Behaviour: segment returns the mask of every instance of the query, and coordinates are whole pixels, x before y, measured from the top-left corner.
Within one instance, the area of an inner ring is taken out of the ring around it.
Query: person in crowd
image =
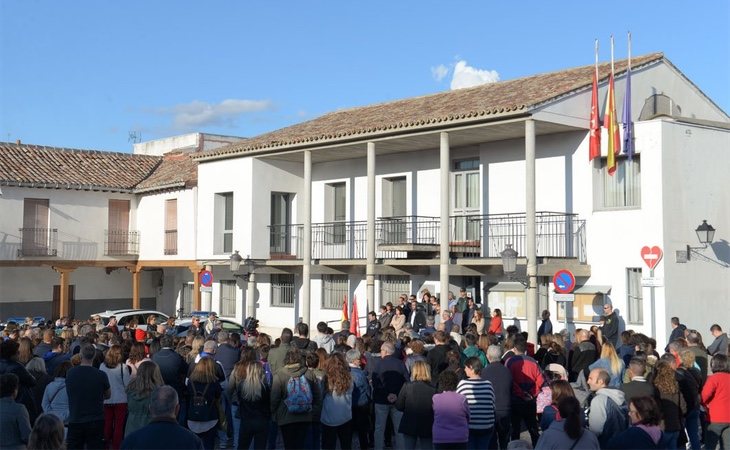
[[[31,389],[32,411],[28,410],[33,423],[38,416],[42,413],[42,408],[41,403],[45,389],[49,383],[53,381],[53,377],[47,373],[44,361],[43,359],[37,356],[32,356],[31,358],[25,366],[30,375],[34,377],[36,381],[35,385]]]
[[[210,312],[204,324],[203,329],[205,336],[209,336],[213,334],[220,329],[220,323],[216,312]],[[153,315],[149,317],[154,317]]]
[[[296,328],[297,335],[292,338],[291,344],[295,347],[302,351],[307,351],[312,352],[317,349],[317,343],[309,339],[309,325],[303,322],[298,322]]]
[[[448,367],[447,353],[452,348],[448,345],[449,340],[445,331],[438,330],[433,336],[435,345],[427,354],[426,358],[431,367],[431,373],[434,378],[438,377],[441,372]]]
[[[160,386],[164,383],[158,366],[152,361],[148,360],[142,362],[138,368],[137,375],[134,379],[130,381],[126,388],[127,409],[128,413],[123,436],[127,436],[148,424],[151,420],[149,411],[149,407],[151,399],[151,393],[155,388]]]
[[[590,331],[583,329],[578,329],[575,333],[576,345],[574,345],[569,359],[569,382],[576,382],[581,374],[585,375],[590,365],[598,359],[595,346],[590,341]]]
[[[51,341],[51,351],[46,353],[43,357],[46,364],[46,369],[49,374],[54,374],[57,366],[63,362],[71,360],[68,352],[64,351],[64,339],[60,337],[54,337]]]
[[[558,413],[555,420],[551,422],[548,428],[544,430],[535,447],[536,450],[555,450],[574,449],[597,450],[601,448],[595,434],[588,429],[584,428],[583,411],[578,400],[573,396],[565,396],[556,404]]]
[[[613,345],[617,345],[619,330],[619,317],[611,304],[608,303],[603,305],[603,311],[604,325],[599,328],[604,339]]]
[[[127,365],[123,363],[122,349],[120,345],[112,345],[106,353],[104,362],[100,365],[100,370],[106,374],[110,384],[111,394],[110,398],[104,400],[104,438],[106,443],[113,449],[119,449],[124,435],[125,422],[127,413],[127,396],[126,389],[131,379],[131,371]]]
[[[657,365],[654,376],[653,382],[659,393],[659,406],[663,417],[664,433],[663,443],[668,449],[673,450],[677,448],[677,444],[680,432],[683,428],[682,424],[686,413],[686,403],[680,390],[675,372],[674,363],[674,358],[668,355],[668,358],[662,358]]]
[[[620,450],[624,449],[628,450],[641,449],[658,449],[667,447],[662,446],[663,438],[663,434],[661,426],[661,412],[654,398],[647,396],[639,396],[631,399],[628,406],[628,413],[631,424],[630,427],[614,436],[608,441],[607,448]]]
[[[711,333],[715,339],[707,348],[707,352],[712,356],[719,354],[727,356],[728,354],[728,345],[730,344],[730,340],[727,334],[723,332],[721,326],[717,324],[713,324],[710,329]]]
[[[486,449],[494,432],[495,418],[495,394],[491,381],[480,378],[484,365],[480,358],[471,356],[464,362],[464,370],[467,378],[459,381],[456,392],[465,396],[469,406],[469,428],[468,449]]]
[[[406,321],[406,316],[402,307],[399,306],[395,308],[394,316],[393,316],[390,324],[394,329],[397,337],[401,332],[404,328]]]
[[[474,316],[471,322],[476,325],[476,332],[478,336],[486,333],[486,320],[483,311],[480,309],[475,309]]]
[[[229,380],[228,391],[230,398],[237,400],[238,406],[240,427],[237,449],[246,450],[253,444],[253,448],[257,450],[266,448],[268,432],[271,420],[270,400],[271,388],[267,382],[263,364],[258,361],[243,361],[238,363]]]
[[[467,333],[464,335],[464,339],[466,346],[462,352],[462,357],[465,362],[468,358],[473,357],[477,357],[480,361],[484,368],[488,363],[486,356],[482,350],[477,346],[477,335],[471,333]]]
[[[376,315],[375,311],[370,311],[367,316],[368,320],[367,326],[366,335],[372,337],[376,336],[376,335],[380,329],[381,325]]]
[[[672,317],[670,320],[670,326],[672,330],[669,337],[667,345],[665,348],[665,352],[669,352],[669,344],[679,339],[684,339],[685,337],[686,326],[680,323],[679,317]]]
[[[66,376],[68,371],[72,366],[71,361],[65,361],[56,368],[53,381],[47,385],[41,403],[43,412],[47,414],[54,414],[61,420],[65,427],[68,425],[69,411],[69,401],[66,389]]]
[[[620,388],[624,393],[627,404],[632,398],[637,397],[649,396],[658,401],[659,397],[659,393],[653,383],[647,381],[645,377],[646,369],[646,359],[639,356],[634,356],[630,361],[628,369],[630,380],[628,383],[623,383]]]
[[[712,373],[708,378],[702,389],[701,399],[708,412],[708,424],[705,436],[705,449],[715,449],[719,444],[722,449],[730,449],[730,364],[726,355],[716,354],[712,359],[710,365]]]
[[[52,351],[52,341],[55,336],[54,330],[50,328],[43,331],[42,340],[33,350],[34,355],[42,358],[48,353]]]
[[[292,330],[288,328],[284,328],[281,333],[280,338],[281,341],[278,347],[272,348],[269,353],[268,360],[273,374],[276,374],[285,364],[286,355],[292,347],[291,341],[293,340],[293,334]]]
[[[514,355],[505,361],[505,366],[512,374],[511,411],[512,439],[519,439],[522,421],[524,421],[531,438],[533,447],[535,445],[539,436],[536,412],[536,398],[545,382],[540,367],[534,359],[526,355],[526,341],[522,335],[517,335],[514,339],[513,349]]]
[[[625,405],[624,395],[622,391],[609,387],[610,380],[610,376],[606,370],[601,368],[597,368],[590,371],[587,383],[594,395],[590,402],[588,412],[588,422],[589,428],[598,438],[602,448],[605,448],[605,445],[612,436],[619,432],[623,431],[627,428],[628,424],[622,409]]]
[[[402,412],[402,417],[397,431],[402,434],[405,449],[432,449],[432,428],[424,425],[433,422],[432,396],[437,392],[431,384],[431,377],[430,366],[424,361],[416,361],[413,366],[411,372],[410,382],[404,384],[399,393],[395,405],[396,409]]]
[[[395,345],[391,342],[386,342],[381,345],[380,352],[381,357],[371,373],[375,416],[374,449],[379,450],[384,448],[386,425],[387,421],[392,421],[393,428],[397,430],[401,421],[402,413],[394,407],[399,393],[408,378],[408,374],[404,364],[395,355]],[[403,448],[402,435],[396,434],[396,444],[398,448]]]
[[[490,345],[487,350],[488,365],[481,370],[481,378],[491,382],[495,393],[495,430],[490,441],[489,449],[506,448],[506,446],[511,434],[511,407],[512,375],[509,369],[500,363],[502,353],[501,348],[497,345]]]
[[[19,378],[15,373],[10,372],[0,375],[0,448],[12,450],[25,450],[31,431],[31,427],[27,408],[22,404],[15,401],[18,394],[20,385]]]
[[[435,317],[433,316],[428,316],[426,319],[426,325],[419,331],[418,336],[420,338],[424,338],[428,336],[432,336],[436,332]]]
[[[544,407],[540,420],[540,428],[544,431],[549,428],[553,421],[561,419],[558,406],[561,400],[567,397],[575,397],[575,394],[571,385],[567,380],[559,379],[551,382],[549,387],[551,392],[551,404]]]
[[[150,423],[124,438],[121,448],[125,450],[153,450],[166,449],[189,450],[203,450],[203,442],[196,434],[178,424],[176,418],[179,411],[179,400],[177,392],[173,387],[167,385],[154,388],[150,395]]]
[[[458,384],[458,377],[451,371],[444,371],[439,376],[437,393],[433,395],[432,400],[434,417],[432,429],[432,438],[435,449],[466,449],[469,438],[469,422],[470,414],[468,402],[465,396],[456,392]]]
[[[334,347],[335,343],[331,335],[327,333],[327,324],[324,322],[319,322],[317,325],[317,333],[314,337],[313,340],[319,348],[323,348],[328,354],[332,352]]]
[[[620,337],[621,345],[616,349],[619,356],[624,363],[627,368],[630,360],[634,356],[635,352],[635,347],[631,343],[631,339],[633,332],[629,330],[624,330],[626,331],[621,332]]]
[[[695,365],[695,358],[694,353],[687,349],[680,351],[680,365],[676,369],[677,380],[688,410],[685,415],[684,426],[687,438],[692,447],[699,449],[701,446],[701,430],[700,418],[701,414],[700,395],[700,391],[701,375],[699,370]]]
[[[302,440],[307,433],[308,428],[312,422],[315,415],[319,415],[322,403],[320,386],[312,371],[309,371],[304,361],[304,357],[298,349],[290,347],[285,356],[282,368],[274,373],[271,395],[271,408],[274,418],[280,429],[283,439],[285,450],[301,448]]]
[[[156,363],[159,368],[164,384],[170,386],[175,389],[178,395],[180,412],[179,415],[179,421],[181,425],[185,425],[185,421],[186,403],[185,405],[186,393],[185,380],[188,369],[188,365],[184,358],[174,349],[174,338],[169,335],[164,335],[160,337],[160,350],[156,352],[152,356],[152,361]]]
[[[142,362],[151,360],[147,357],[147,353],[145,349],[145,344],[142,342],[134,342],[131,346],[126,364],[131,370],[132,378],[136,377],[137,371],[140,366]]]
[[[370,417],[370,409],[372,401],[372,391],[365,371],[361,368],[363,359],[360,351],[356,349],[350,349],[345,356],[353,382],[352,410],[353,430],[357,433],[359,442],[359,448],[364,449],[371,448],[370,429],[371,422]]]
[[[694,354],[696,363],[698,365],[701,377],[700,387],[702,387],[707,378],[708,370],[708,353],[703,344],[701,334],[696,330],[688,330],[686,337],[688,345],[688,349]]]
[[[392,318],[392,314],[389,310],[388,305],[384,305],[380,307],[380,314],[378,320],[380,324],[380,328],[382,329],[390,326]]]
[[[220,402],[222,390],[214,359],[210,357],[202,357],[194,366],[189,376],[187,387],[188,407],[187,422],[188,428],[202,440],[204,449],[209,450],[213,449],[221,415],[221,406]]]
[[[202,334],[194,335],[194,336],[190,345],[190,350],[186,358],[186,362],[190,367],[196,362],[200,354],[203,350],[205,339]]]
[[[42,414],[36,420],[34,424],[28,440],[28,449],[37,450],[65,450],[66,446],[64,442],[64,425],[60,418],[53,414]]]
[[[80,346],[80,364],[67,372],[66,379],[66,386],[69,402],[69,422],[67,436],[67,445],[70,450],[87,448],[92,449],[99,449],[103,448],[104,422],[104,400],[111,398],[111,387],[107,375],[93,366],[93,361],[96,354],[96,349],[92,344],[86,343]]]
[[[564,368],[568,366],[565,351],[564,349],[555,337],[561,335],[557,334],[553,334],[542,359],[535,359],[540,363],[541,367],[546,368],[554,363]]]
[[[538,340],[539,341],[541,336],[548,335],[553,333],[553,327],[552,323],[550,319],[550,310],[543,310],[541,314],[541,323],[539,327],[537,332]]]
[[[18,340],[8,339],[0,343],[0,375],[3,374],[13,373],[17,376],[19,381],[18,392],[16,396],[16,401],[24,405],[30,417],[34,419],[38,415],[36,409],[36,403],[33,396],[33,389],[37,383],[36,380],[19,360],[19,349],[20,345]]]
[[[325,365],[324,392],[320,419],[322,426],[322,450],[334,450],[339,440],[339,448],[345,450],[351,448],[353,432],[352,423],[352,410],[353,404],[352,397],[354,385],[348,365],[343,354],[334,352],[327,360]]]
[[[488,330],[488,334],[496,335],[500,340],[504,335],[504,331],[502,317],[502,312],[498,307],[493,310]]]
[[[601,347],[600,358],[588,366],[589,371],[596,368],[602,368],[608,372],[611,378],[609,385],[609,387],[618,388],[621,386],[622,379],[625,367],[624,363],[616,352],[612,342],[605,341]]]

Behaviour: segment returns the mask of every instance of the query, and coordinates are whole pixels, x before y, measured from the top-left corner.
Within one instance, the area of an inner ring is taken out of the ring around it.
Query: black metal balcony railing
[[[117,230],[105,230],[105,255],[110,256],[122,256],[139,255],[139,231]]]
[[[20,228],[21,241],[21,245],[17,252],[19,257],[53,256],[57,256],[57,229],[41,228]]]
[[[166,255],[178,255],[178,230],[165,230],[165,234],[164,253]]]
[[[526,217],[525,213],[507,214],[453,216],[450,219],[449,246],[451,256],[482,258],[497,258],[508,243],[521,255],[525,255]],[[437,252],[440,244],[440,221],[438,217],[416,216],[377,218],[375,225],[376,258],[408,258],[409,246],[421,252],[429,248]],[[576,258],[582,263],[587,262],[586,251],[585,220],[578,219],[577,215],[553,212],[537,212],[536,217],[537,255],[541,257],[557,257]],[[367,236],[367,223],[363,221],[319,223],[312,224],[312,259],[362,259],[366,258]],[[301,250],[303,226],[299,224],[270,226],[270,250],[272,258],[301,258]]]

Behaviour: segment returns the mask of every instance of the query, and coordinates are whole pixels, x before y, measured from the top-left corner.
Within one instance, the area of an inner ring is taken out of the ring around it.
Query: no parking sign
[[[573,289],[575,288],[576,282],[574,275],[569,270],[565,269],[561,269],[556,272],[553,277],[553,283],[555,291],[560,294],[568,294],[572,293]]]

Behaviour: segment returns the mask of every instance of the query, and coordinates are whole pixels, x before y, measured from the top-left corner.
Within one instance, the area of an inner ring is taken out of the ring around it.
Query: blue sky
[[[730,2],[726,1],[530,1],[305,1],[83,1],[1,0],[0,5],[0,140],[78,148],[130,151],[129,131],[136,131],[146,140],[194,131],[243,136],[252,136],[312,118],[333,110],[443,91],[479,80],[507,79],[593,63],[593,39],[600,38],[602,62],[610,57],[608,37],[615,34],[617,59],[626,57],[626,32],[631,30],[634,56],[660,50],[722,108],[730,113]]]

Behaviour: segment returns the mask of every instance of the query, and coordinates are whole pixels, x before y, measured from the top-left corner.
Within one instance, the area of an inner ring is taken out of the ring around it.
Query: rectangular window
[[[271,306],[282,307],[293,307],[295,299],[295,278],[293,274],[272,274],[270,279],[271,289]]]
[[[107,255],[126,255],[130,254],[130,248],[131,236],[129,230],[130,208],[130,200],[110,199],[108,203],[108,220],[107,243]]]
[[[223,193],[215,194],[214,203],[214,227],[215,231],[214,242],[214,250],[216,254],[228,254],[233,252],[233,193]]]
[[[399,295],[404,294],[408,294],[411,292],[410,277],[406,276],[380,276],[380,304],[383,305],[390,301],[395,305],[397,305]]]
[[[480,220],[470,220],[471,217],[479,215],[481,202],[479,160],[474,158],[473,160],[464,160],[455,162],[455,168],[456,172],[452,174],[452,184],[453,192],[451,201],[452,205],[452,214],[454,218],[451,241],[459,243],[473,243],[480,240]]]
[[[225,317],[236,317],[236,299],[237,285],[235,280],[220,280],[220,295],[221,315]]]
[[[325,191],[325,220],[332,223],[329,228],[326,238],[326,242],[330,244],[341,244],[345,243],[346,237],[346,184],[342,182],[338,183],[327,184]]]
[[[23,227],[21,230],[22,237],[21,252],[22,256],[44,256],[55,255],[55,245],[51,249],[51,231],[49,228],[49,199],[24,198],[23,211]]]
[[[348,279],[347,275],[322,275],[322,309],[341,309],[344,301],[348,294]]]
[[[183,283],[181,290],[181,298],[180,309],[182,310],[180,315],[187,315],[191,313],[193,304],[193,293],[194,283]]]
[[[396,177],[383,179],[382,186],[382,215],[383,219],[388,219],[383,221],[383,243],[388,244],[397,244],[407,242],[407,204],[406,177]]]
[[[641,280],[642,280],[642,268],[627,268],[627,295],[628,315],[627,319],[630,324],[643,324],[643,301]]]
[[[177,246],[178,237],[177,226],[177,199],[169,199],[165,201],[165,228],[164,255],[177,255],[178,251]]]
[[[640,160],[639,155],[635,155],[632,161],[624,157],[617,157],[617,167],[616,171],[613,175],[609,175],[607,169],[607,158],[601,158],[600,166],[599,185],[597,190],[600,194],[597,204],[599,209],[633,208],[641,206],[641,191]]]
[[[275,192],[271,194],[270,247],[270,252],[280,254],[290,254],[293,235],[291,216],[293,194],[289,193],[281,193]]]

